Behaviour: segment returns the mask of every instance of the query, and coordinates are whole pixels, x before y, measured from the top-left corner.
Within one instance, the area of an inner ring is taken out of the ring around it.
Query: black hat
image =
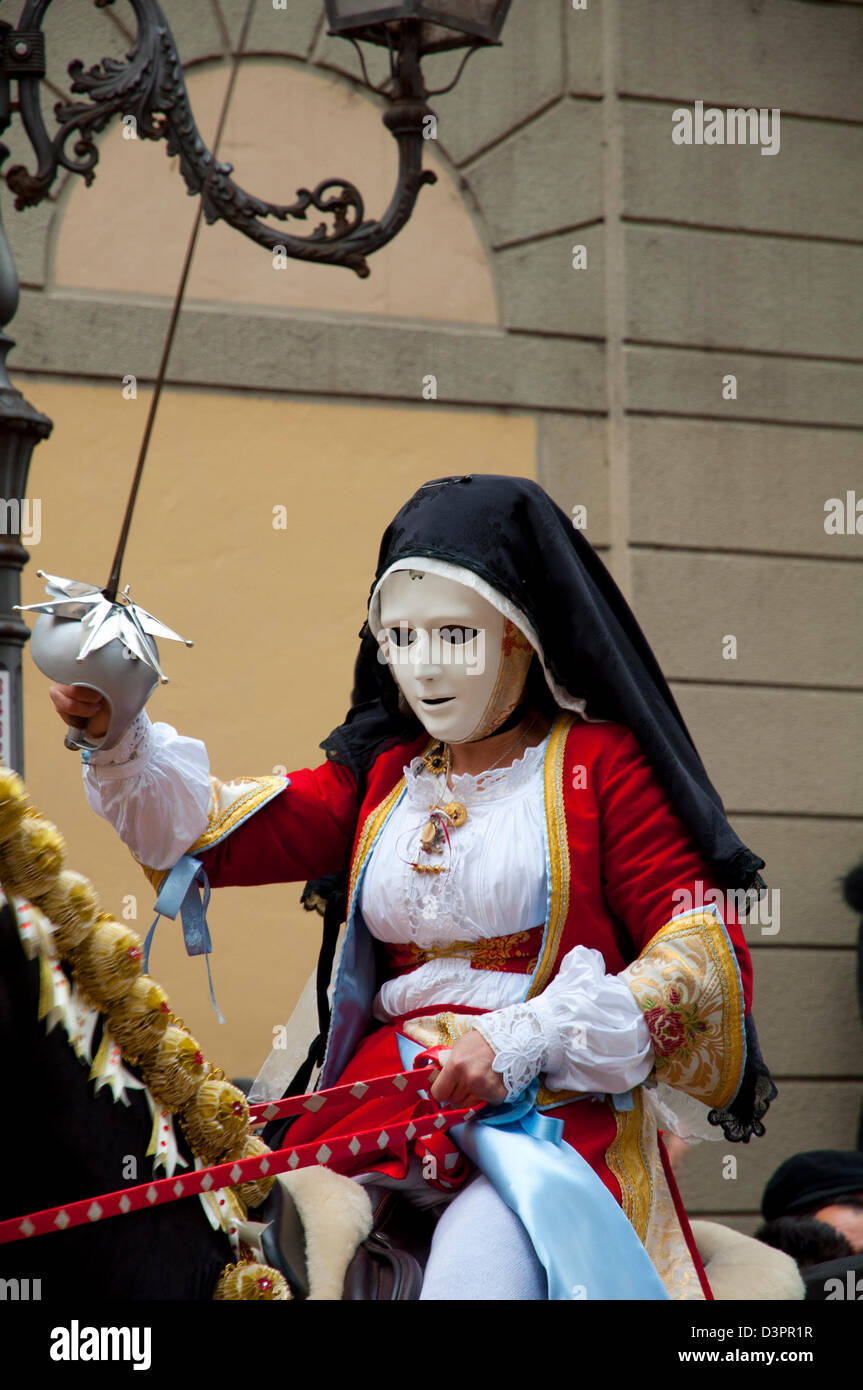
[[[771,1221],[783,1215],[809,1211],[852,1193],[863,1193],[863,1153],[856,1151],[821,1150],[802,1153],[787,1159],[776,1171],[766,1185],[762,1201],[762,1213],[766,1221]]]

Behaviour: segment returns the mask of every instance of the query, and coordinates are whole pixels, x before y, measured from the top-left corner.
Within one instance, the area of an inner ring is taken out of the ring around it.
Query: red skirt
[[[290,1147],[379,1127],[384,1137],[388,1126],[430,1113],[428,1104],[395,1092],[367,1102],[360,1099],[352,1104],[349,1117],[334,1114],[330,1107],[300,1116],[288,1130],[285,1145]],[[436,1160],[428,1169],[440,1176],[426,1178],[434,1186],[446,1191],[458,1189],[472,1173],[473,1166],[445,1134],[438,1133],[409,1141],[386,1140],[375,1163],[365,1155],[339,1167],[341,1172],[351,1177],[374,1172],[396,1179],[405,1179],[413,1154],[425,1159],[429,1154]],[[618,1133],[615,1113],[610,1101],[581,1099],[556,1108],[552,1114],[563,1121],[563,1139],[586,1160],[620,1206],[623,1193],[605,1158]],[[344,1085],[399,1073],[404,1070],[398,1043],[401,1019],[379,1026],[362,1040],[355,1054],[336,1084]],[[712,1296],[660,1134],[659,1143],[665,1174],[681,1227],[707,1300]]]

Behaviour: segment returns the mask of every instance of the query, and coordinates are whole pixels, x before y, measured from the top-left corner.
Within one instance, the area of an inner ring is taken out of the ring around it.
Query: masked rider
[[[699,1298],[710,1295],[658,1131],[694,1138],[749,1138],[773,1095],[749,1017],[752,968],[732,903],[763,866],[732,831],[651,650],[618,589],[581,533],[534,482],[487,475],[441,479],[418,490],[385,532],[360,648],[351,713],[324,743],[328,760],[316,769],[225,783],[211,776],[205,747],[141,713],[114,748],[90,754],[83,773],[93,809],[110,819],[159,889],[183,855],[199,859],[212,886],[311,880],[322,894],[344,885],[347,923],[320,1086],[403,1071],[427,1048],[442,1062],[432,1093],[439,1102],[484,1107],[477,1119],[434,1141],[383,1145],[380,1161],[358,1160],[352,1177],[397,1186],[439,1213],[421,1297],[430,1299]],[[395,1099],[357,1105],[357,1131],[405,1114]],[[326,1111],[295,1121],[285,1140],[294,1146],[327,1136]],[[67,686],[51,690],[63,717],[91,715],[95,707]],[[89,733],[98,734],[103,710],[91,718]]]

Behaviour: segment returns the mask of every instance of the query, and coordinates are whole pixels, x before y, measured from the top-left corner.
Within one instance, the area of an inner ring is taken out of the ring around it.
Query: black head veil
[[[491,474],[438,479],[420,488],[400,510],[382,537],[375,583],[396,561],[413,556],[436,558],[470,569],[524,614],[538,636],[548,674],[575,699],[585,697],[588,715],[621,723],[632,731],[684,824],[721,882],[730,887],[760,886],[758,871],[765,862],[747,848],[729,825],[720,797],[709,779],[660,667],[621,592],[588,541],[535,481]],[[386,743],[416,736],[423,730],[414,716],[399,711],[395,684],[388,666],[380,663],[378,642],[366,623],[362,629],[351,708],[344,723],[322,743],[329,757],[361,772]]]

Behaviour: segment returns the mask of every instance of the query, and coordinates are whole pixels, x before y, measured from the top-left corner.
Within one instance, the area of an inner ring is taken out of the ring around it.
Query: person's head
[[[452,743],[473,742],[489,736],[510,717],[522,701],[534,649],[521,630],[492,603],[467,584],[419,569],[395,569],[380,585],[380,629],[377,635],[383,655],[408,706],[431,735]]]
[[[854,1250],[848,1239],[829,1223],[809,1216],[785,1215],[763,1224],[755,1233],[756,1239],[791,1256],[802,1269],[852,1255]]]
[[[812,1216],[819,1221],[828,1225],[843,1236],[854,1253],[863,1253],[863,1192],[848,1195],[815,1209]]]
[[[828,1225],[843,1236],[855,1253],[863,1252],[863,1154],[856,1151],[821,1150],[805,1152],[786,1160],[773,1175],[766,1186],[762,1202],[762,1213],[769,1224],[782,1217],[812,1218]]]

